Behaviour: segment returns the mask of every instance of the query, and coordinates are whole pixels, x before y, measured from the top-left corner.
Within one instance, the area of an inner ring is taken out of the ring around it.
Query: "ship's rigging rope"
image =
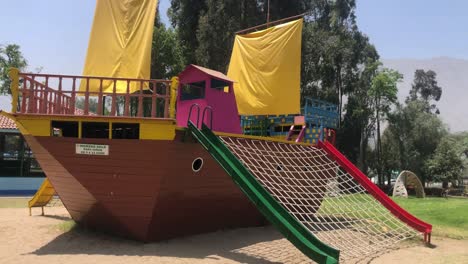
[[[392,248],[398,242],[418,235],[417,231],[408,226],[393,215],[358,183],[342,168],[333,160],[328,157],[325,151],[315,147],[241,138],[225,137],[220,137],[223,142],[250,171],[262,185],[282,206],[311,232],[324,242],[340,250],[340,259],[343,261],[361,259]]]

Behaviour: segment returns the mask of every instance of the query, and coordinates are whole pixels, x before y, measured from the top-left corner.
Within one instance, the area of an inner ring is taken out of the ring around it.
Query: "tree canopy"
[[[410,91],[410,95],[408,96],[407,101],[423,100],[427,104],[426,111],[433,111],[437,114],[441,113],[434,103],[430,104],[432,100],[439,101],[442,95],[442,88],[438,84],[436,78],[436,73],[431,70],[425,71],[421,69],[415,70],[414,78],[414,82]]]
[[[151,79],[169,79],[174,76],[177,76],[183,69],[185,65],[182,48],[177,38],[177,33],[174,29],[166,27],[160,20],[159,12],[158,11],[155,22],[152,45],[151,74]]]
[[[392,145],[396,146],[397,152],[392,148],[381,148],[384,152],[383,156],[390,157],[390,161],[384,161],[384,165],[387,170],[409,170],[418,175],[423,183],[432,178],[430,172],[425,169],[426,162],[431,158],[441,141],[448,133],[447,129],[440,118],[435,114],[426,112],[426,105],[424,101],[417,100],[409,102],[406,106],[398,105],[395,111],[389,114],[389,123],[387,128],[384,132],[383,141],[383,145],[387,146]],[[385,153],[392,150],[392,154]]]
[[[427,172],[431,177],[430,179],[433,180],[446,182],[451,181],[458,180],[461,173],[464,168],[464,165],[460,155],[457,151],[456,142],[452,139],[448,137],[444,137],[441,141],[436,148],[434,153],[430,159],[428,159],[424,165]]]
[[[9,69],[12,67],[17,68],[21,71],[25,69],[28,65],[26,60],[21,53],[20,46],[15,44],[8,44],[10,45],[0,46],[0,94],[11,93],[10,88],[10,80],[8,74]]]
[[[392,106],[397,102],[397,94],[398,90],[397,83],[403,79],[402,75],[396,71],[385,68],[379,70],[372,80],[370,89],[368,95],[371,99],[373,103],[372,106],[374,110],[376,125],[376,134],[377,138],[376,147],[376,168],[380,185],[383,184],[383,174],[382,153],[381,132],[380,128],[382,119],[386,118],[390,111]]]

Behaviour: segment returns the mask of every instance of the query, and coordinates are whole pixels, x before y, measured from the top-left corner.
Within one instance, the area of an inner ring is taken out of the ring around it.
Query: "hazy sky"
[[[468,59],[468,17],[466,13],[468,9],[468,0],[449,0],[445,1],[427,0],[357,0],[357,20],[360,29],[369,36],[371,41],[377,48],[382,58],[390,59],[401,58],[427,58],[445,56],[464,59]]]
[[[375,44],[382,58],[427,58],[445,56],[468,59],[468,16],[464,15],[468,8],[468,1],[464,0],[437,1],[430,0],[357,0],[357,16],[360,29],[370,37],[371,42]],[[18,0],[12,1],[0,0],[0,4],[2,11],[0,18],[0,44],[14,43],[19,44],[30,65],[30,70],[40,67],[44,67],[43,72],[70,74],[80,74],[83,67],[94,10],[95,0],[49,0],[45,1],[29,0]],[[166,11],[170,4],[170,0],[162,0],[160,4],[162,19],[167,22]]]

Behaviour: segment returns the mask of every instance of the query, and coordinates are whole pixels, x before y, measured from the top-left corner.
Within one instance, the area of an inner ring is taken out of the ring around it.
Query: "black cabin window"
[[[129,123],[113,123],[112,126],[112,138],[115,139],[139,139],[139,131],[140,127],[139,124]]]
[[[79,128],[78,122],[68,121],[52,121],[51,125],[52,129],[52,131],[51,132],[53,136],[72,137],[78,137],[78,126]]]
[[[211,79],[211,83],[210,84],[212,89],[214,89],[225,92],[225,93],[229,93],[229,87],[230,83],[226,81],[215,79]]]
[[[82,138],[109,138],[109,123],[97,122],[82,122]]]
[[[205,98],[205,81],[201,81],[203,82],[196,82],[187,84],[182,87],[181,92],[181,100],[189,100],[200,99]]]

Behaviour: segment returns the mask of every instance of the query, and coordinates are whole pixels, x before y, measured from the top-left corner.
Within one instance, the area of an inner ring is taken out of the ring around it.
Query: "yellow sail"
[[[149,79],[150,75],[150,67],[151,51],[154,23],[157,5],[157,0],[97,0],[96,8],[88,48],[83,75],[96,76]],[[123,81],[116,84],[116,93],[124,93],[127,91],[127,82]],[[112,81],[103,83],[103,92],[112,92],[114,86]],[[99,92],[99,81],[90,82],[88,91]],[[86,80],[82,80],[80,86],[80,91],[86,91]],[[140,88],[135,84],[130,87],[130,92],[134,92]]]
[[[263,30],[244,35],[236,35],[227,76],[236,81],[234,88],[238,108],[240,115],[262,115],[295,114],[300,113],[300,77],[301,55],[301,43],[303,19],[299,19]]]

